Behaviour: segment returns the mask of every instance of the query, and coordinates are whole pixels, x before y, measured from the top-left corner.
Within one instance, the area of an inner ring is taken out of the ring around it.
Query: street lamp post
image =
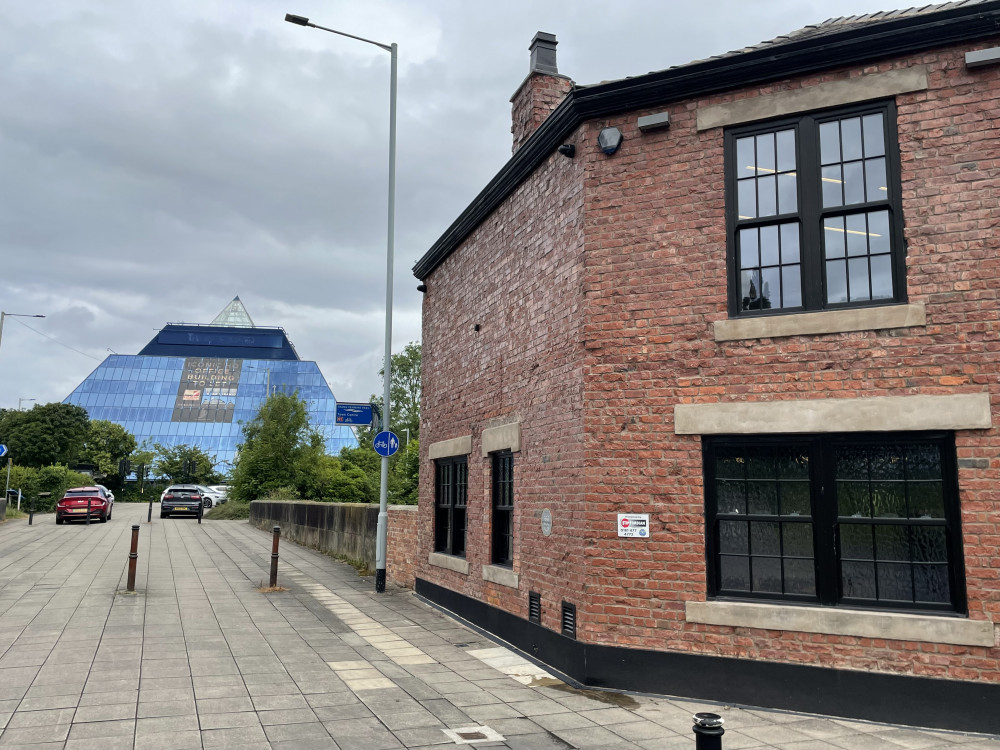
[[[390,53],[391,61],[390,89],[389,156],[386,272],[385,329],[384,344],[384,391],[383,395],[384,429],[390,430],[391,339],[392,335],[392,315],[394,248],[396,129],[397,69],[397,44],[393,42],[388,45],[333,29],[311,23],[308,18],[286,13],[285,20],[293,24],[311,27],[374,45]],[[387,498],[389,459],[384,455],[381,460],[380,503],[377,524],[376,555],[376,592],[384,592],[386,584],[387,536]]]
[[[12,317],[21,317],[44,318],[46,315],[36,314],[19,314],[0,311],[0,341],[2,341],[3,326],[5,317],[9,316]]]
[[[21,406],[23,402],[32,401],[36,401],[36,399],[34,398],[29,398],[19,397],[18,400],[18,411],[21,411]]]

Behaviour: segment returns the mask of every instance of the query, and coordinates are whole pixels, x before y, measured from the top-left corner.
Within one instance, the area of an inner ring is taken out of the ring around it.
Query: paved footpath
[[[467,744],[516,750],[617,749],[694,750],[690,716],[697,710],[714,710],[726,716],[725,750],[764,748],[796,750],[1000,749],[1000,738],[923,730],[771,711],[722,707],[687,700],[573,689],[520,657],[397,588],[376,596],[371,578],[360,578],[352,567],[289,542],[282,543],[279,582],[290,590],[266,595],[257,589],[268,577],[271,536],[242,522],[168,519],[145,523],[146,506],[119,504],[109,524],[56,526],[52,514],[0,525],[0,749],[33,748],[169,750],[191,748],[390,750]],[[131,524],[141,522],[137,595],[124,594]]]

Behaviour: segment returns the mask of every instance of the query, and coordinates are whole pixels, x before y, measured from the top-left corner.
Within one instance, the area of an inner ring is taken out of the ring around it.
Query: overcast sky
[[[426,0],[343,2],[332,0],[189,0],[118,2],[101,0],[0,3],[0,311],[46,315],[45,319],[6,318],[0,351],[0,408],[17,407],[19,398],[60,402],[111,352],[136,354],[166,322],[208,323],[237,294],[257,324],[284,326],[302,358],[318,361],[338,400],[360,401],[381,390],[379,383],[384,327],[389,55],[376,47],[282,21],[288,11],[359,36],[399,44],[399,87],[394,352],[420,337],[420,297],[410,268],[510,157],[510,97],[528,72],[528,44],[537,30],[557,34],[559,71],[583,84],[635,75],[742,47],[827,18],[913,5],[885,0],[616,0]]]

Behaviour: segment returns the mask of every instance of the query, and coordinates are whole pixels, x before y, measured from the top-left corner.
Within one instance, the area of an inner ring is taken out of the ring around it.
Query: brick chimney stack
[[[556,47],[557,43],[555,35],[539,31],[533,39],[529,47],[530,55],[530,66],[528,75],[511,99],[512,107],[512,124],[513,144],[512,151],[516,152],[566,96],[573,86],[572,80],[558,73],[556,58]]]

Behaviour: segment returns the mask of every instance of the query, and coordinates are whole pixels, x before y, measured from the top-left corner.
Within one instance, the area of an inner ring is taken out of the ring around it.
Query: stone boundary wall
[[[253,501],[250,507],[250,524],[270,532],[274,525],[281,526],[281,537],[308,547],[364,562],[374,569],[378,512],[378,504],[334,503],[299,501]],[[417,541],[416,506],[389,506],[387,577],[395,583],[408,588],[413,588]]]

